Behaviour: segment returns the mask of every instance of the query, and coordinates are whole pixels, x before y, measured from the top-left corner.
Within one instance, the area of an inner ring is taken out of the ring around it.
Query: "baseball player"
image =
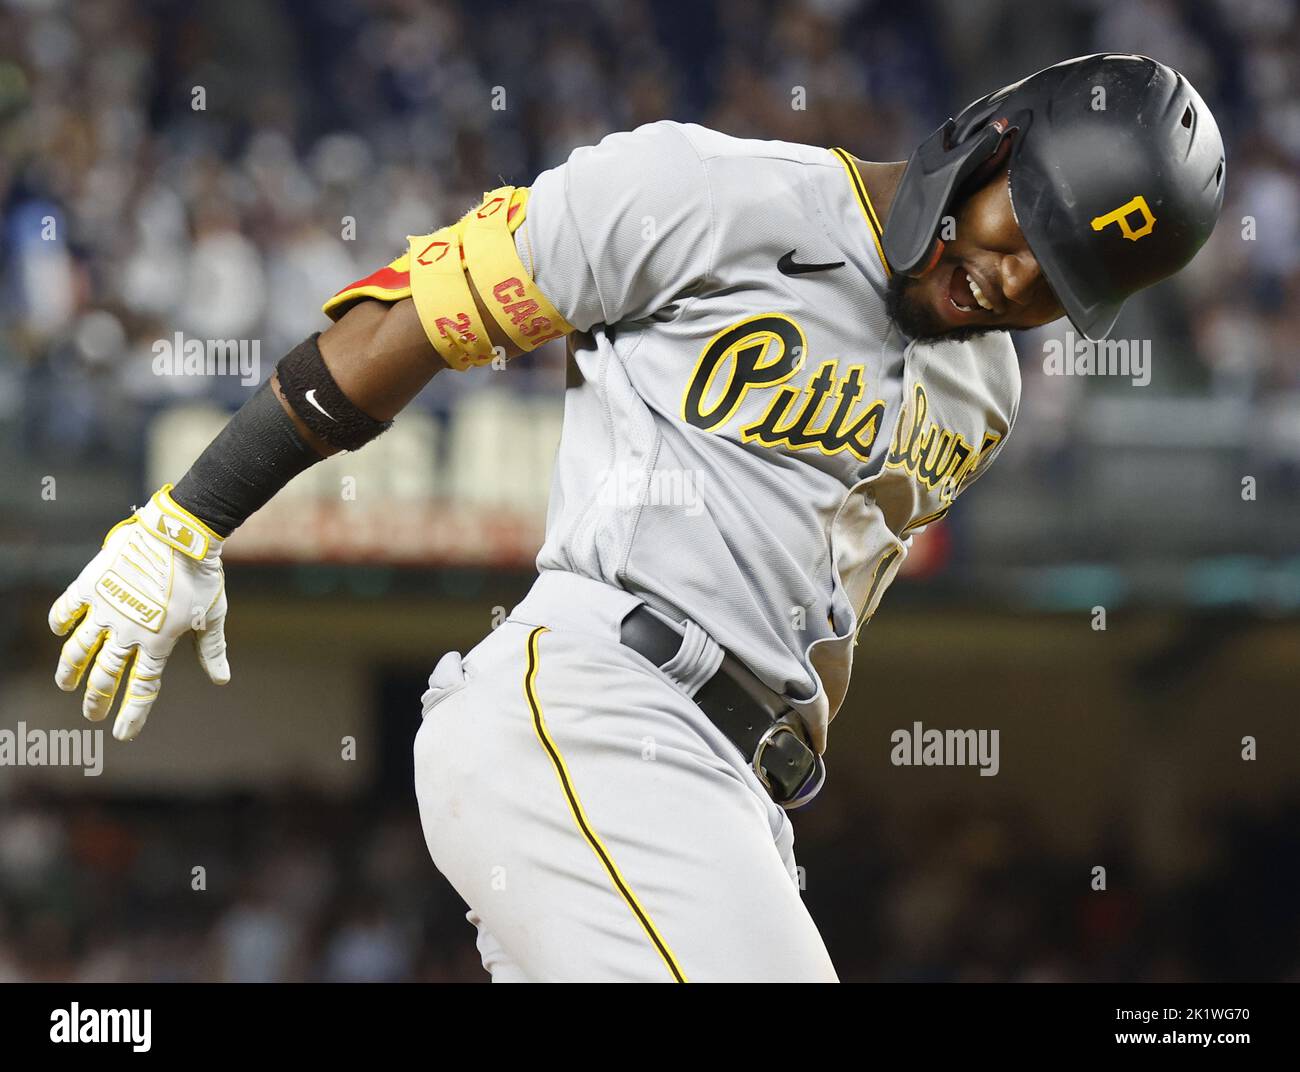
[[[211,680],[227,682],[223,541],[295,475],[326,456],[373,440],[437,372],[483,364],[567,336],[565,415],[537,581],[506,621],[466,655],[445,653],[432,672],[415,743],[415,791],[432,860],[469,905],[484,965],[494,980],[835,980],[835,970],[797,887],[788,812],[820,789],[828,725],[846,695],[854,646],[920,531],[939,520],[999,453],[1015,421],[1021,384],[1009,332],[1066,317],[1091,340],[1108,333],[1126,296],[1179,270],[1208,238],[1222,205],[1225,155],[1213,115],[1181,74],[1144,56],[1095,55],[1063,62],[976,101],[925,140],[906,163],[864,163],[842,150],[734,138],[695,125],[659,121],[578,150],[527,188],[497,188],[455,224],[410,240],[405,256],[338,293],[324,306],[334,325],[297,346],[182,478],[117,527],[49,614],[54,632],[67,635],[55,681],[69,692],[85,680],[84,716],[102,721],[122,692],[113,736],[129,741],[144,725],[174,643],[190,631]]]

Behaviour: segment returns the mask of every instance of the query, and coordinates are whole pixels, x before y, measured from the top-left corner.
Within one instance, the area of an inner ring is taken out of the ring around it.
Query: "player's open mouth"
[[[993,305],[976,280],[969,275],[965,268],[959,265],[954,270],[951,278],[947,296],[952,306],[962,313],[976,313],[980,311],[991,313],[995,312]]]

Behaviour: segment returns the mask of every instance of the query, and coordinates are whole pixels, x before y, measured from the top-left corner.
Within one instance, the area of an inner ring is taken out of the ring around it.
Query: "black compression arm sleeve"
[[[323,459],[299,434],[276,396],[268,379],[234,416],[171,491],[174,501],[200,518],[224,538],[280,491],[292,478]]]

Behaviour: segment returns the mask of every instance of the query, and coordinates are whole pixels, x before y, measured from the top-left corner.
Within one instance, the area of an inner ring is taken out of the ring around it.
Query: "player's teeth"
[[[993,311],[992,305],[983,294],[979,286],[975,280],[967,274],[966,278],[972,293],[980,307],[987,311]]]

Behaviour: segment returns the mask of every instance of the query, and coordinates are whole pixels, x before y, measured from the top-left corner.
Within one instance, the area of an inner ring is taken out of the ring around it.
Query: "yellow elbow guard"
[[[393,302],[411,296],[421,323],[438,354],[455,370],[489,363],[495,355],[485,322],[474,300],[470,279],[485,309],[502,332],[525,352],[573,330],[538,288],[515,251],[513,234],[525,219],[529,189],[508,186],[486,193],[482,202],[454,224],[428,235],[408,237],[408,252],[380,270],[344,288],[325,303],[323,310],[334,321],[363,297]]]

